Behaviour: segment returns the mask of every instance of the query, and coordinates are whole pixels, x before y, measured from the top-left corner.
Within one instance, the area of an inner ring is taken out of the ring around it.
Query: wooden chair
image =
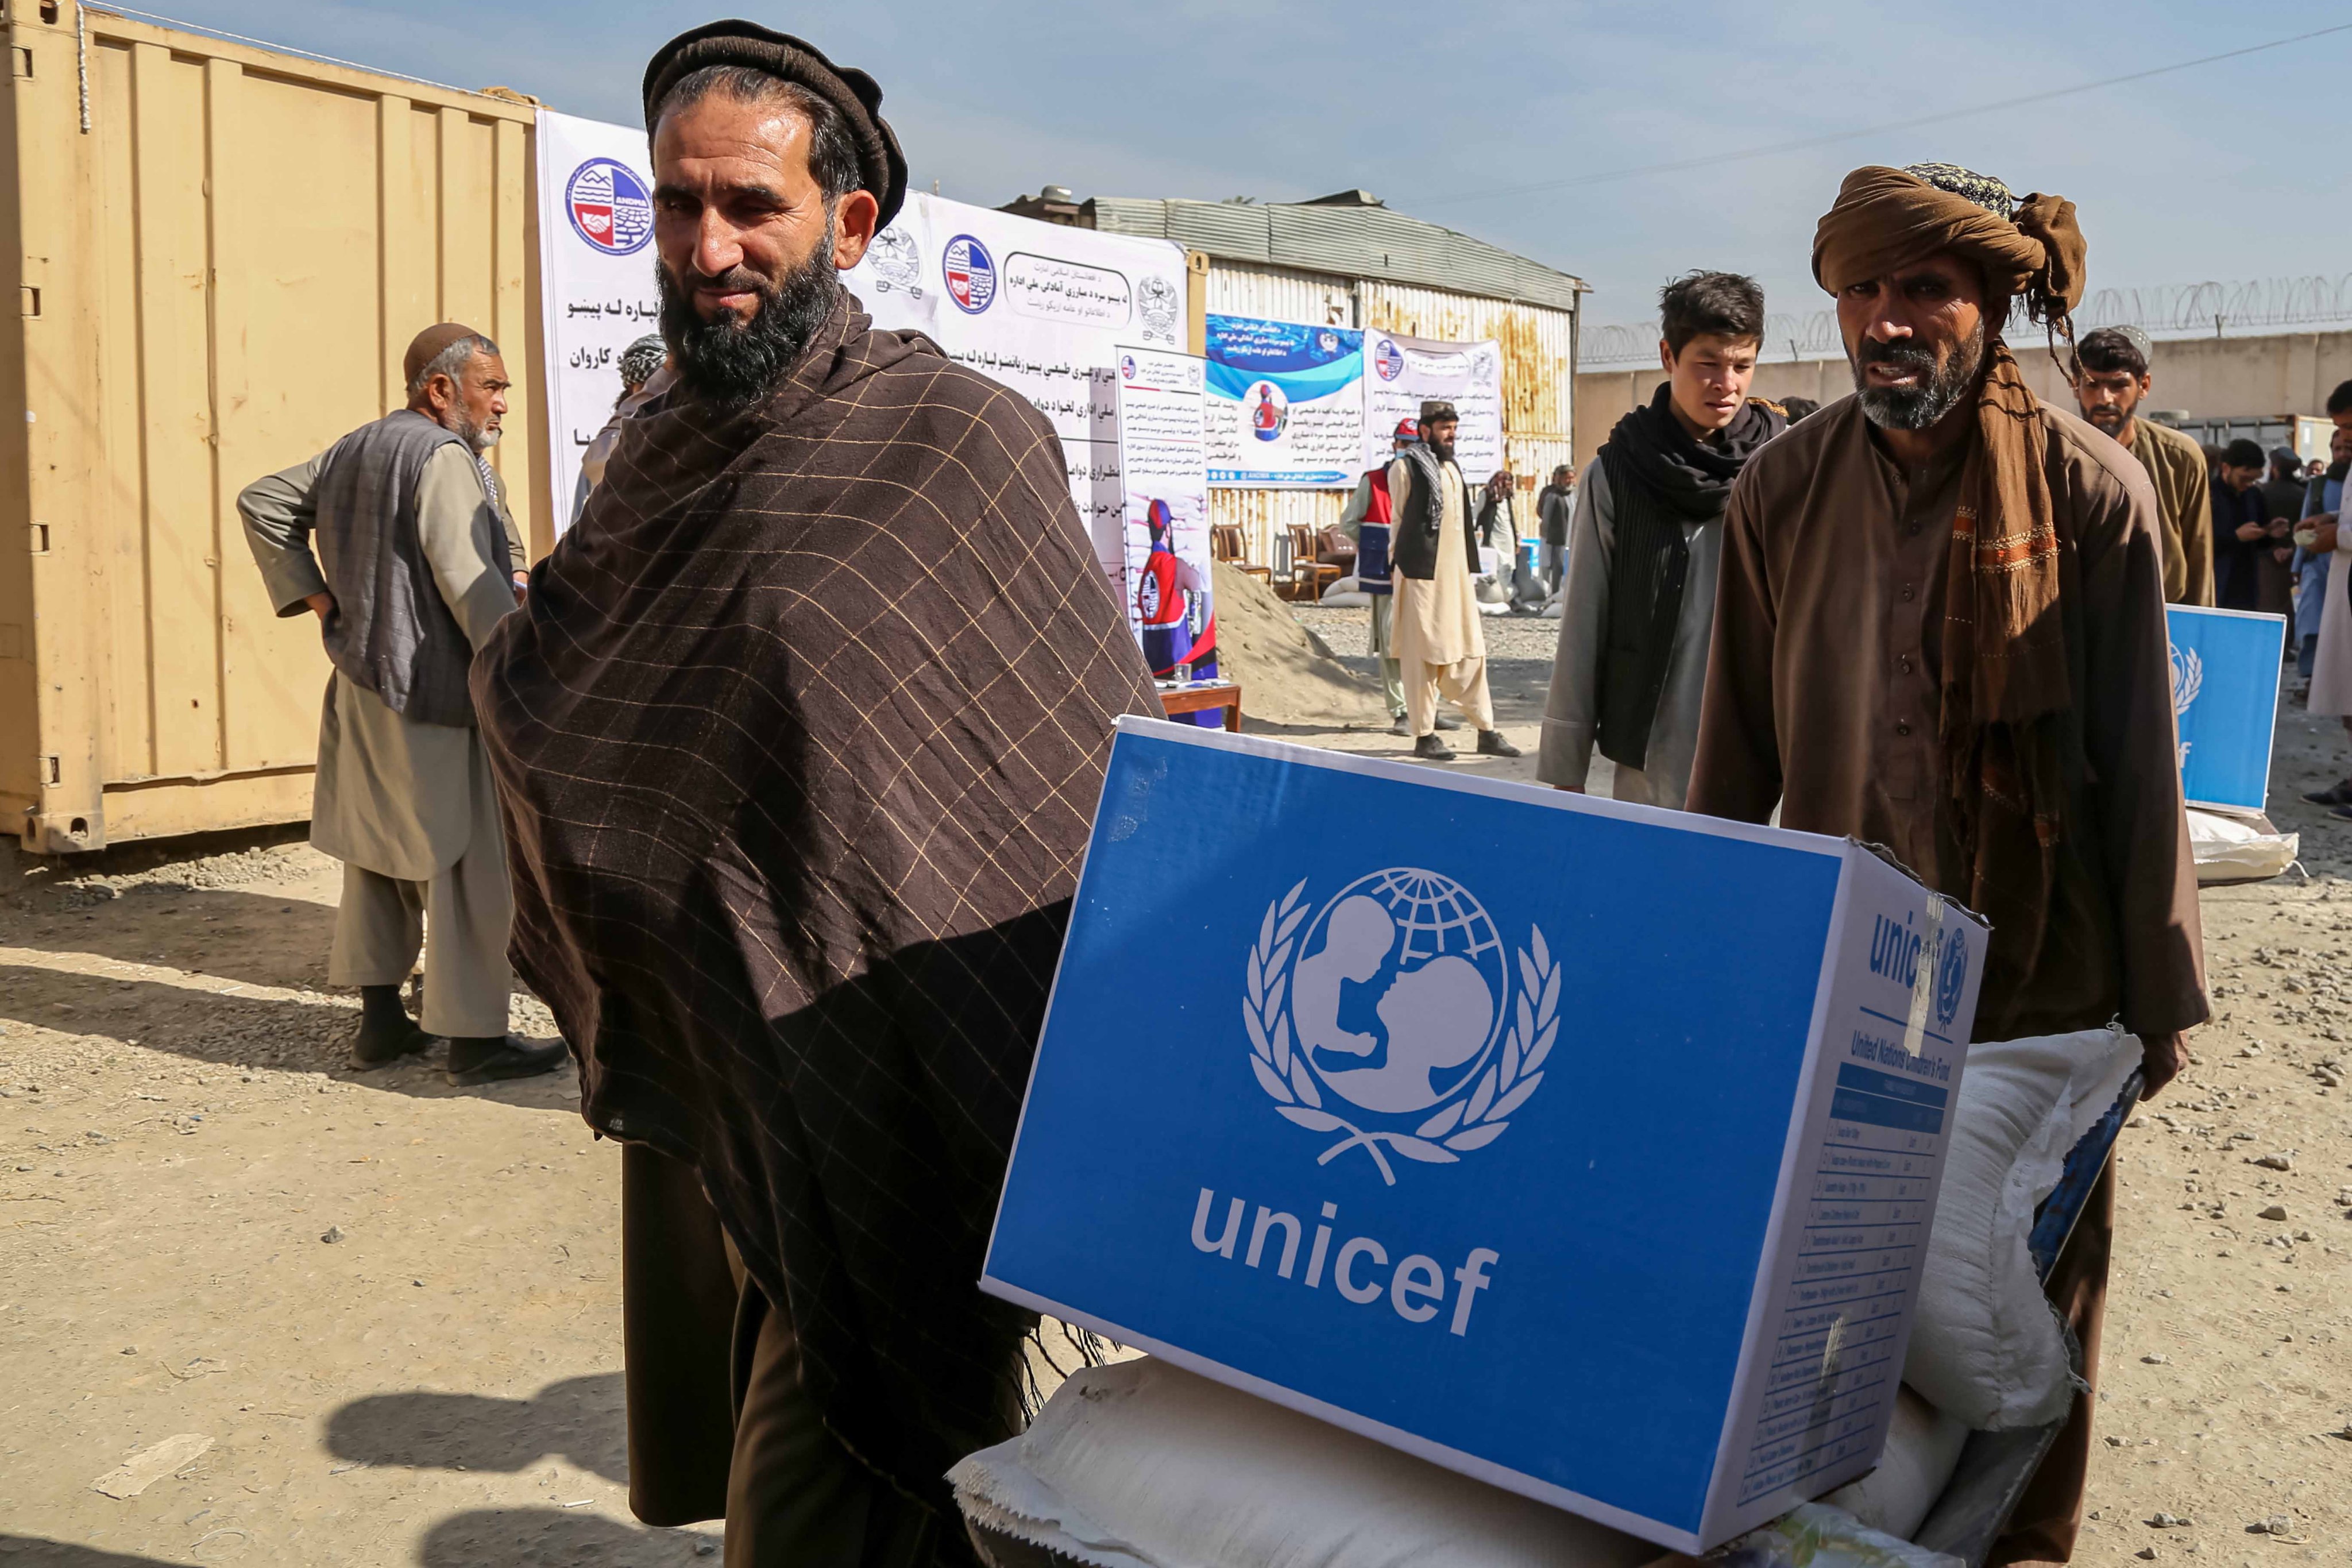
[[[1345,577],[1353,574],[1358,554],[1357,547],[1339,525],[1328,525],[1318,531],[1318,559],[1339,567],[1340,576]]]
[[[1286,526],[1291,555],[1287,579],[1282,589],[1286,597],[1295,600],[1319,600],[1324,585],[1342,575],[1339,566],[1319,559],[1315,531],[1309,525],[1296,523]]]
[[[1244,561],[1245,549],[1241,527],[1236,524],[1213,524],[1211,528],[1213,559],[1228,564],[1236,570],[1270,584],[1271,567],[1251,563]]]

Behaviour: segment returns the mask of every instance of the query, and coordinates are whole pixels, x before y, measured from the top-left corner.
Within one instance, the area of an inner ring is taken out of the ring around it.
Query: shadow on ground
[[[510,1568],[564,1568],[583,1563],[640,1568],[654,1564],[718,1563],[719,1533],[656,1529],[550,1509],[483,1510],[455,1515],[431,1527],[421,1544],[415,1560],[424,1568],[481,1568],[488,1563]]]
[[[330,1416],[324,1439],[337,1459],[383,1467],[517,1473],[553,1455],[616,1483],[626,1483],[625,1391],[622,1373],[609,1373],[558,1381],[526,1400],[420,1391],[367,1396],[343,1405]]]

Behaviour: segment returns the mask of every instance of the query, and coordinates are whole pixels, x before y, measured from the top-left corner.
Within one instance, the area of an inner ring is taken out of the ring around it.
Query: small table
[[[1156,682],[1165,714],[1170,718],[1212,709],[1223,709],[1223,726],[1226,731],[1237,732],[1241,730],[1241,686],[1228,681],[1197,681],[1185,683]]]

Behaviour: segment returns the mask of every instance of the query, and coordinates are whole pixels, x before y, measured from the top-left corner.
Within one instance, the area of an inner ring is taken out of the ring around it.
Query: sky
[[[2346,163],[2328,151],[2343,124],[2352,31],[2110,88],[1745,160],[1610,180],[1594,176],[1845,132],[2142,71],[2352,21],[2352,9],[2305,0],[2264,5],[2015,3],[1901,9],[1853,0],[1659,5],[1083,0],[880,0],[802,10],[733,4],[877,77],[919,187],[991,206],[1054,182],[1087,195],[1293,200],[1361,185],[1400,210],[1454,227],[1587,279],[1593,324],[1649,321],[1659,285],[1693,267],[1748,272],[1763,283],[1772,312],[1809,313],[1827,304],[1808,273],[1811,228],[1847,169],[1864,163],[1954,162],[2078,203],[2094,289],[2352,273]],[[645,59],[668,36],[731,11],[728,0],[146,0],[170,16],[458,86],[510,85],[568,112],[631,124]]]

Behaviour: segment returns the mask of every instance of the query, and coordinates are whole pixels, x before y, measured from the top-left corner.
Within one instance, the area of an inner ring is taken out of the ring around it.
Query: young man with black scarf
[[[1577,491],[1556,661],[1538,753],[1538,778],[1561,789],[1582,793],[1595,748],[1615,764],[1614,798],[1676,809],[1683,807],[1696,745],[1712,621],[1726,500],[1749,457],[1786,425],[1777,407],[1747,396],[1764,331],[1764,294],[1752,279],[1723,272],[1693,272],[1661,291],[1661,363],[1667,374],[1650,403],[1621,418]]]

